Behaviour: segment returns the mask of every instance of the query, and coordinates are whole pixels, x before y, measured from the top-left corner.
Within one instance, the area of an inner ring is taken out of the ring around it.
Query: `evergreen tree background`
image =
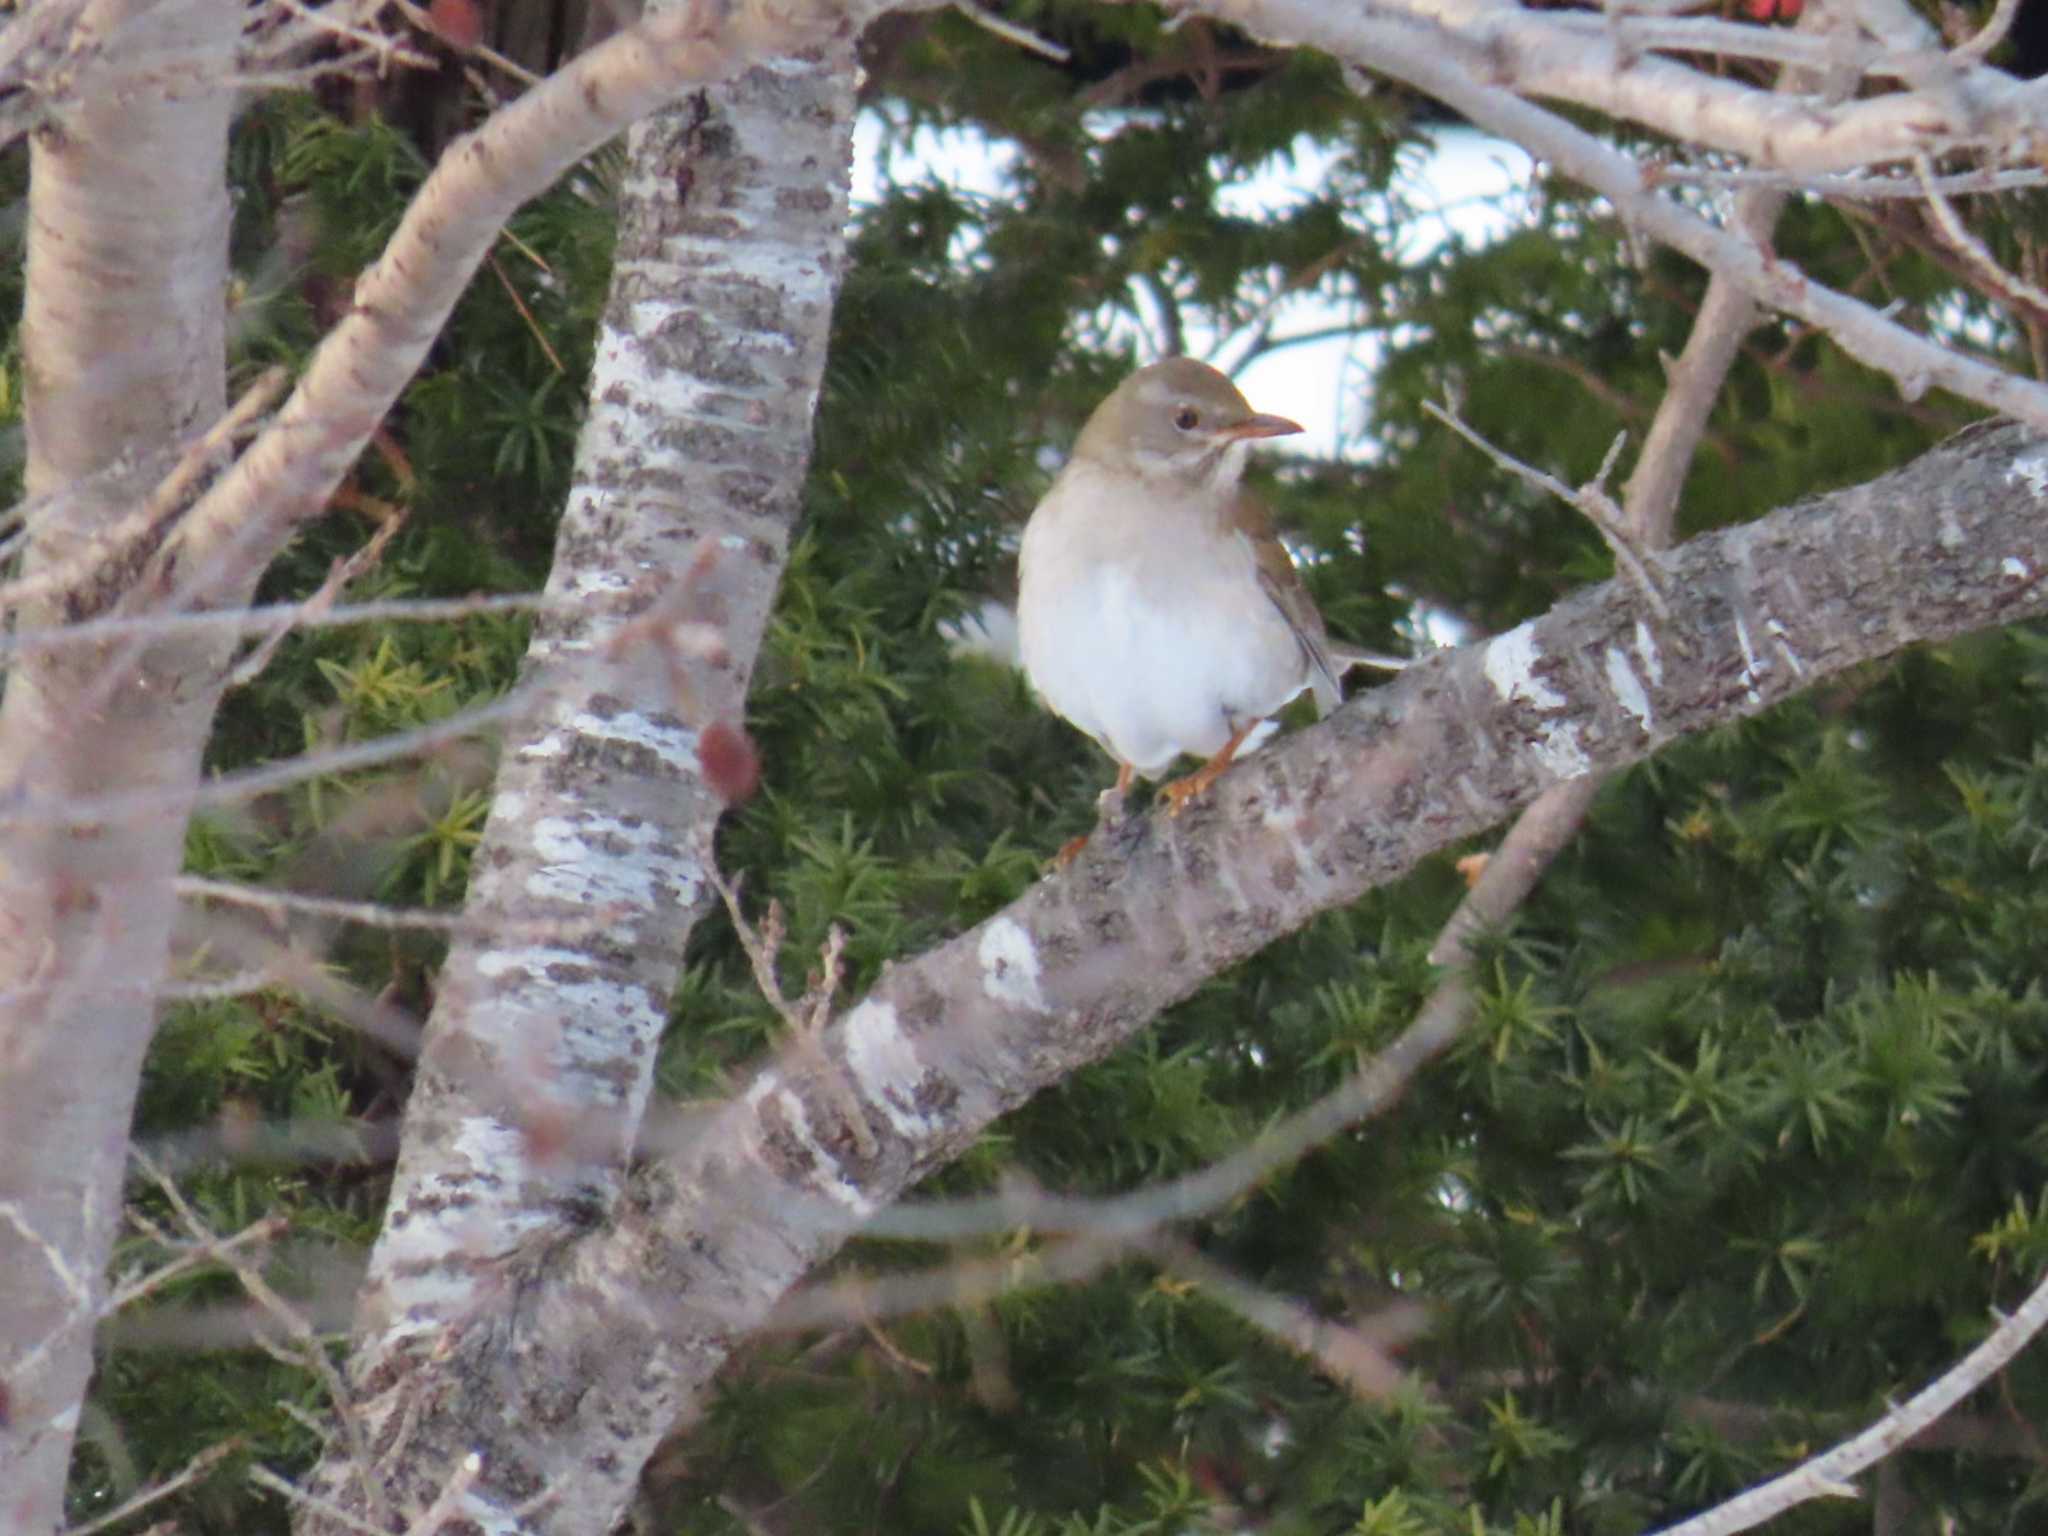
[[[1968,1348],[2048,1258],[2040,942],[2048,640],[2026,628],[1918,652],[1676,749],[1617,780],[1522,914],[1482,946],[1482,1002],[1467,1039],[1396,1106],[1179,1234],[1244,1280],[1361,1327],[1403,1298],[1426,1313],[1392,1398],[1362,1402],[1204,1293],[1145,1261],[914,1318],[760,1342],[732,1369],[720,1408],[650,1474],[646,1528],[674,1532],[1134,1533],[1246,1527],[1333,1533],[1635,1532],[1704,1506],[1858,1425]],[[1336,632],[1382,650],[1420,644],[1424,611],[1492,633],[1609,574],[1598,534],[1426,421],[1420,404],[1449,394],[1491,440],[1570,481],[1589,478],[1618,430],[1641,435],[1704,283],[1683,261],[1637,257],[1599,205],[1556,183],[1508,238],[1397,258],[1388,189],[1443,124],[1395,90],[1360,99],[1331,64],[1148,9],[1045,0],[1011,14],[1074,51],[1061,67],[945,13],[893,18],[871,38],[869,100],[898,134],[958,127],[1019,151],[1008,194],[987,200],[916,180],[864,210],[839,311],[807,510],[751,699],[764,783],[723,829],[722,861],[788,913],[791,984],[836,923],[848,932],[849,987],[1018,896],[1063,840],[1090,825],[1108,763],[1001,666],[959,653],[955,627],[1008,579],[1014,535],[1081,420],[1170,312],[1198,332],[1244,332],[1287,290],[1315,291],[1381,343],[1354,463],[1264,460],[1267,489]],[[335,511],[270,576],[269,595],[304,595],[389,517],[406,521],[359,598],[537,588],[564,493],[609,249],[609,153],[521,214]],[[1449,855],[1273,947],[1005,1124],[931,1189],[982,1192],[1013,1171],[1061,1192],[1112,1193],[1203,1167],[1325,1091],[1404,1027],[1433,982],[1426,951],[1464,888]],[[283,993],[173,1007],[154,1046],[137,1129],[219,1230],[290,1218],[274,1279],[302,1291],[376,1230],[405,1062]],[[301,361],[397,218],[449,123],[478,108],[456,72],[375,105],[273,96],[236,127],[239,369]],[[110,1329],[73,1487],[79,1519],[229,1437],[238,1451],[171,1508],[189,1531],[283,1530],[288,1514],[243,1475],[310,1464],[320,1386],[258,1350],[167,1347],[149,1315]],[[1970,419],[1953,400],[1909,401],[1820,340],[1776,321],[1751,336],[1687,484],[1683,531],[1716,528],[1902,462]],[[193,872],[452,907],[488,801],[489,761],[472,754],[325,780],[194,826]],[[430,721],[503,692],[525,644],[519,621],[298,634],[223,713],[213,761],[221,769]],[[1963,1428],[1892,1464],[1895,1530],[2026,1531],[2043,1517],[2048,1364],[2027,1356],[1965,1411]],[[1804,269],[2023,365],[2036,337],[1938,263],[1911,218],[1794,202],[1776,246]],[[662,1063],[670,1094],[714,1097],[779,1034],[728,925],[704,922]],[[438,951],[428,936],[354,933],[333,954],[353,984],[423,1010]],[[1258,218],[1228,211],[1226,193],[1307,140],[1335,165],[1315,195]],[[356,1152],[313,1163],[221,1157],[236,1127],[279,1118],[332,1125]],[[847,1252],[852,1271],[1030,1255],[1030,1233],[950,1247],[872,1242]],[[2033,207],[1979,198],[1968,209],[1981,235],[2015,258],[2038,237]],[[1783,1531],[1865,1532],[1871,1508],[1837,1501],[1784,1518]],[[235,1298],[228,1278],[167,1286],[153,1314]]]

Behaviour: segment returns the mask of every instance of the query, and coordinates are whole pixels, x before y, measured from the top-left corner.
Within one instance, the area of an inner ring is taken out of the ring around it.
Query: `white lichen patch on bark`
[[[767,1145],[778,1133],[797,1143],[809,1157],[808,1184],[864,1221],[877,1208],[853,1180],[841,1173],[839,1161],[812,1131],[802,1099],[773,1071],[763,1072],[746,1094],[745,1103],[753,1115],[758,1154],[773,1166],[780,1166],[784,1159],[767,1157]],[[771,1112],[780,1125],[771,1130],[768,1120]]]
[[[2015,580],[2030,580],[2034,573],[2024,560],[2009,556],[2002,561],[2001,570],[2004,575]]]
[[[1638,619],[1635,628],[1635,647],[1652,687],[1661,686],[1664,676],[1660,655],[1653,632],[1645,620]]]
[[[574,1072],[582,1079],[582,1089],[598,1102],[622,1105],[641,1096],[620,1086],[627,1077],[639,1084],[645,1075],[618,1074],[619,1060],[657,1042],[666,1024],[666,1008],[641,985],[596,969],[587,953],[545,946],[507,947],[480,952],[473,963],[478,975],[490,981],[517,977],[495,996],[491,1005],[502,1026],[510,1024],[516,1014],[556,1032],[556,1059],[549,1064],[549,1073]],[[521,1027],[516,1036],[531,1041],[541,1036],[545,1029]]]
[[[1484,658],[1485,673],[1501,698],[1509,702],[1524,701],[1542,710],[1557,710],[1566,707],[1567,699],[1537,676],[1534,669],[1540,655],[1535,642],[1533,623],[1525,623],[1489,641]]]
[[[862,1101],[880,1109],[898,1135],[919,1139],[935,1134],[943,1125],[942,1118],[928,1115],[917,1108],[918,1087],[928,1072],[908,1037],[902,1032],[894,1005],[868,998],[850,1012],[842,1024],[844,1061]]]
[[[549,1226],[559,1215],[547,1202],[519,1200],[503,1187],[501,1171],[527,1162],[527,1136],[522,1128],[485,1112],[463,1116],[446,1142],[444,1155],[412,1185],[404,1218],[388,1221],[380,1237],[381,1269],[386,1280],[390,1339],[442,1324],[449,1312],[474,1294],[473,1266],[517,1245],[526,1235]]]
[[[580,566],[569,569],[561,595],[572,598],[586,596],[623,594],[632,591],[635,583],[624,573],[614,568],[599,568]]]
[[[695,417],[727,428],[733,425],[716,413],[705,414],[699,407],[722,392],[719,386],[677,368],[658,342],[663,325],[674,317],[675,303],[665,292],[661,297],[632,306],[627,331],[607,327],[598,344],[608,386],[631,403],[633,412],[678,420]],[[747,330],[746,340],[758,348],[763,338]],[[653,264],[641,263],[642,270],[652,269]]]
[[[474,1526],[481,1536],[513,1536],[528,1528],[515,1507],[510,1508],[468,1490],[455,1503],[463,1524]]]
[[[1483,663],[1486,676],[1504,702],[1529,704],[1542,713],[1563,710],[1569,701],[1534,672],[1540,656],[1534,638],[1533,623],[1525,623],[1487,643]],[[1568,720],[1539,723],[1533,749],[1538,761],[1556,780],[1567,780],[1581,776],[1591,770],[1591,762],[1578,737],[1576,725]]]
[[[2005,477],[2008,484],[2024,484],[2036,500],[2048,499],[2048,455],[2036,453],[2025,455],[2015,460]]]
[[[1636,719],[1646,733],[1653,731],[1652,712],[1648,694],[1623,651],[1619,647],[1611,646],[1606,650],[1605,667],[1609,687],[1621,708]]]
[[[522,751],[522,757],[549,758],[564,756],[572,742],[607,742],[646,748],[683,771],[697,772],[697,731],[671,718],[659,718],[636,711],[622,710],[606,717],[582,710]]]
[[[1263,810],[1261,819],[1263,827],[1269,831],[1282,834],[1292,834],[1301,821],[1301,812],[1298,803],[1290,802],[1285,804],[1268,803]]]
[[[1766,619],[1765,627],[1780,654],[1795,676],[1804,676],[1807,670],[1804,662],[1791,645],[1786,627],[1775,616]]]
[[[609,817],[592,812],[578,817],[544,817],[533,824],[530,846],[544,863],[526,878],[525,890],[537,899],[595,906],[622,904],[637,912],[647,910],[666,894],[681,902],[693,899],[702,878],[696,860],[671,844],[663,828]]]
[[[1000,1004],[1041,1014],[1049,1011],[1039,986],[1041,970],[1035,943],[1028,932],[1012,918],[998,917],[985,926],[977,950],[982,976],[983,994]]]
[[[1739,647],[1744,660],[1743,679],[1746,685],[1746,701],[1753,705],[1761,703],[1762,695],[1757,685],[1768,665],[1761,662],[1756,652],[1743,614],[1738,610],[1734,615],[1734,626]]]

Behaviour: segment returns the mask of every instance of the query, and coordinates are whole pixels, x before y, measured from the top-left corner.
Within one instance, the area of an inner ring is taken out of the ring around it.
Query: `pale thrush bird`
[[[1023,666],[1047,707],[1096,740],[1118,762],[1117,792],[1127,790],[1135,774],[1155,779],[1183,753],[1206,759],[1196,772],[1162,787],[1175,812],[1214,781],[1256,727],[1306,687],[1322,715],[1339,702],[1338,668],[1360,657],[1332,649],[1321,617],[1262,507],[1240,484],[1251,443],[1303,430],[1292,420],[1255,412],[1225,374],[1190,358],[1174,358],[1137,370],[1103,401],[1083,428],[1069,460],[1029,519],[1021,546],[1018,636]]]

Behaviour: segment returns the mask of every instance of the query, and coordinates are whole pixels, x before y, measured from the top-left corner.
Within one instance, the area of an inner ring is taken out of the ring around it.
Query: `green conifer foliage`
[[[1005,1265],[1020,1284],[912,1316],[759,1341],[735,1363],[716,1413],[650,1473],[647,1530],[1133,1536],[1217,1527],[1366,1536],[1623,1536],[1704,1506],[1854,1428],[1966,1349],[2048,1260],[2048,999],[2042,985],[2048,640],[2017,630],[1917,652],[1676,748],[1608,785],[1583,832],[1510,927],[1480,943],[1477,1010],[1465,1038],[1391,1109],[1172,1235],[1261,1291],[1355,1328],[1411,1317],[1398,1389],[1364,1401],[1152,1251],[1110,1255],[1077,1281],[1027,1283],[1058,1246],[1041,1234],[857,1244],[837,1270]],[[892,18],[875,36],[870,98],[898,133],[957,128],[1016,151],[1016,175],[998,199],[914,181],[859,213],[805,509],[749,707],[765,780],[722,830],[721,860],[787,914],[786,986],[844,929],[848,990],[1018,896],[1064,839],[1089,826],[1110,765],[1001,666],[962,654],[951,636],[1008,577],[1014,535],[1082,418],[1163,324],[1236,332],[1294,288],[1321,294],[1384,350],[1356,410],[1372,452],[1345,464],[1268,463],[1263,478],[1334,630],[1380,650],[1416,643],[1423,609],[1492,632],[1611,572],[1596,531],[1502,473],[1422,415],[1448,392],[1478,431],[1569,482],[1588,479],[1620,430],[1639,441],[1704,284],[1681,260],[1637,257],[1602,205],[1551,182],[1507,238],[1398,257],[1395,173],[1422,155],[1427,108],[1392,91],[1357,97],[1333,66],[1150,9],[1035,0],[1006,13],[1074,50],[1067,67],[1026,55],[950,12]],[[386,516],[406,521],[356,598],[536,588],[567,479],[609,249],[611,152],[518,217],[342,506],[290,551],[265,593],[305,595]],[[1324,1092],[1400,1033],[1436,980],[1426,952],[1464,887],[1448,856],[1283,940],[1157,1022],[1136,1044],[1015,1113],[924,1193],[976,1194],[1018,1175],[1060,1192],[1109,1195],[1201,1169]],[[270,993],[172,1007],[152,1053],[137,1130],[217,1230],[288,1218],[267,1274],[346,1328],[323,1252],[374,1233],[406,1063],[302,999]],[[74,1486],[83,1519],[230,1436],[241,1447],[172,1508],[189,1531],[284,1530],[288,1515],[241,1474],[310,1464],[319,1383],[256,1350],[162,1348],[147,1323],[172,1307],[236,1302],[231,1280],[201,1272],[110,1330]],[[302,359],[424,172],[395,128],[277,97],[237,125],[241,365]],[[194,825],[192,873],[453,908],[490,789],[488,754],[469,751],[316,781]],[[1951,400],[1911,401],[1810,335],[1771,321],[1748,340],[1687,484],[1684,534],[1879,474],[1967,421]],[[524,623],[486,618],[296,634],[221,715],[216,769],[420,725],[502,693],[517,675]],[[2018,1531],[2040,1518],[2048,1363],[2026,1356],[1895,1472],[1923,1530]],[[1912,316],[2023,360],[2028,337],[1881,218],[1800,202],[1778,227],[1777,249],[1831,284],[1879,283]],[[721,1095],[780,1030],[728,925],[703,922],[663,1054],[662,1087],[684,1101]],[[354,930],[304,942],[361,988],[417,1011],[433,986],[433,938]],[[1225,196],[1257,168],[1309,146],[1333,162],[1327,184],[1274,218],[1247,215]],[[233,1127],[281,1120],[334,1133],[330,1156],[240,1155]],[[1861,1533],[1868,1506],[1827,1503],[1773,1529]],[[1993,243],[2031,239],[2015,209],[1972,205]]]

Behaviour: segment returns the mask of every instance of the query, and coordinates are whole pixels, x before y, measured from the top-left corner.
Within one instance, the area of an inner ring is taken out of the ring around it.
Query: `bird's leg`
[[[1136,772],[1131,764],[1120,761],[1117,778],[1113,786],[1103,791],[1098,797],[1098,825],[1114,827],[1124,821],[1125,799]],[[1087,844],[1090,834],[1084,833],[1070,840],[1054,855],[1054,868],[1063,868],[1077,857]]]
[[[1098,820],[1100,825],[1111,826],[1124,820],[1126,798],[1135,776],[1135,770],[1131,764],[1120,762],[1118,774],[1114,785],[1100,794],[1098,798]]]
[[[1255,719],[1236,730],[1217,753],[1191,774],[1161,786],[1160,793],[1169,803],[1169,815],[1178,816],[1192,800],[1204,793],[1229,766],[1236,752],[1259,722]]]

